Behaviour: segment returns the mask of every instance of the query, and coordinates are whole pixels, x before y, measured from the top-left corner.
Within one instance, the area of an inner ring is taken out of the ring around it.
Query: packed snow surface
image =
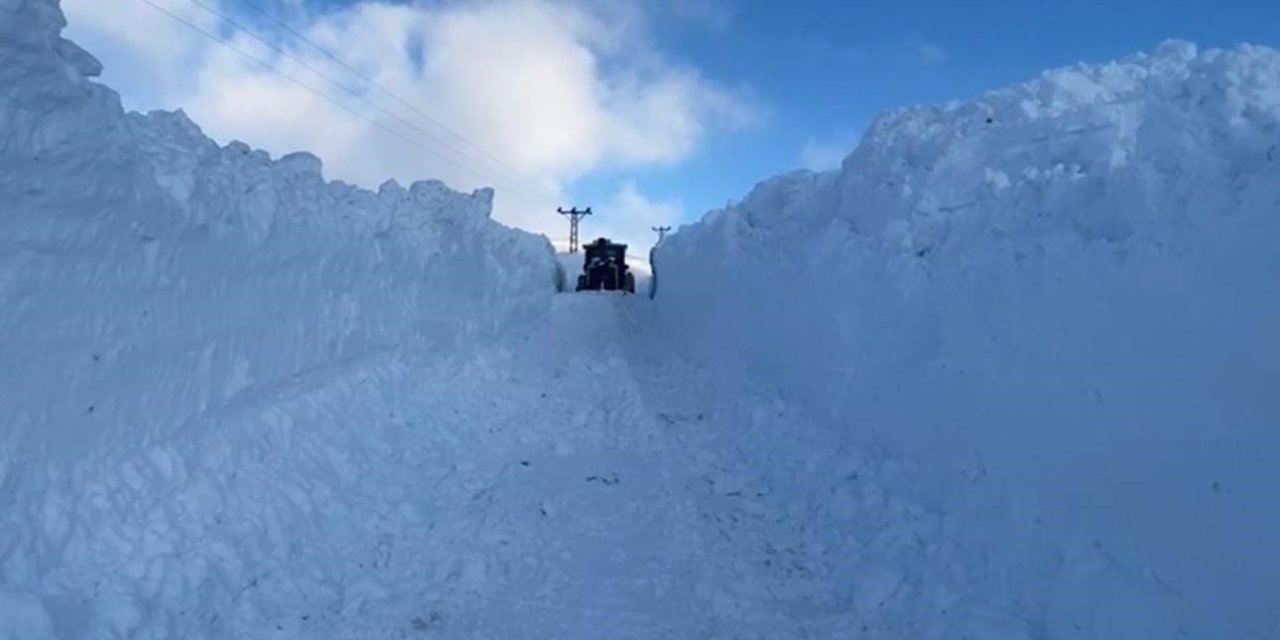
[[[1051,638],[1280,638],[1280,509],[1273,507],[1280,484],[1280,119],[1280,52],[1255,47],[1199,52],[1192,45],[1170,42],[1155,52],[1108,65],[1060,70],[967,103],[899,111],[880,118],[837,172],[788,174],[761,184],[744,201],[681,230],[659,248],[655,262],[663,285],[656,304],[673,348],[699,354],[718,380],[741,376],[772,382],[840,442],[897,456],[909,468],[895,488],[927,506],[948,539],[965,549],[952,566],[986,597],[1030,621],[1028,635]],[[867,565],[834,546],[824,557],[856,580]],[[897,563],[914,589],[931,584],[908,563]]]
[[[1280,397],[1280,220],[1280,55],[1257,47],[1203,53],[1179,43],[1110,66],[1069,68],[968,103],[897,112],[880,119],[839,172],[789,174],[761,184],[747,199],[671,236],[656,253],[657,297],[556,293],[578,266],[542,239],[489,221],[490,191],[459,194],[434,181],[370,192],[322,180],[318,159],[303,153],[276,159],[238,143],[219,148],[180,113],[124,114],[91,55],[58,36],[64,21],[55,0],[0,0],[0,398],[0,638],[805,638],[887,639],[1266,638],[1279,636],[1280,540]]]

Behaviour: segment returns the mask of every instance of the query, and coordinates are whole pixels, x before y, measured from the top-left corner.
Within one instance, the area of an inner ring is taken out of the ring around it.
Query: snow
[[[10,358],[28,366],[6,369],[0,409],[52,443],[65,433],[80,447],[100,446],[119,430],[153,436],[193,418],[192,407],[207,414],[261,397],[282,381],[345,360],[374,358],[408,345],[468,341],[503,329],[511,317],[546,310],[545,292],[553,283],[552,252],[542,239],[500,227],[487,219],[491,191],[457,195],[437,182],[420,182],[406,189],[390,182],[375,194],[321,179],[319,160],[303,152],[275,160],[238,143],[219,149],[179,112],[123,116],[114,93],[81,77],[98,69],[75,45],[47,36],[58,20],[48,3],[23,2],[7,8],[5,57],[30,62],[5,65],[4,154],[5,173],[4,290],[10,312],[2,317]],[[82,434],[87,419],[97,423],[89,440]],[[23,28],[39,16],[39,29]]]
[[[0,628],[28,630],[18,637],[48,637],[43,625],[52,624],[59,637],[174,637],[174,629],[196,627],[202,601],[212,617],[227,621],[232,611],[222,604],[300,540],[290,539],[321,512],[335,515],[351,507],[329,501],[366,472],[352,464],[349,442],[361,432],[318,433],[316,421],[366,385],[401,375],[406,352],[425,358],[486,341],[549,311],[555,271],[552,249],[545,239],[502,227],[488,219],[492,191],[458,194],[437,182],[384,186],[376,193],[322,180],[319,160],[303,152],[276,159],[238,143],[219,148],[180,113],[124,114],[113,91],[88,80],[101,69],[90,55],[57,35],[64,21],[53,1],[4,0],[0,6],[0,274],[0,363],[0,389],[0,482],[6,505],[0,513],[0,591],[11,605],[0,608]],[[327,589],[326,575],[291,589]],[[366,454],[385,442],[355,447]]]
[[[1280,53],[1255,47],[1203,52],[1180,42],[1107,66],[1067,68],[969,102],[887,113],[837,172],[787,174],[762,183],[742,202],[669,236],[654,254],[663,278],[657,296],[556,292],[582,265],[546,240],[490,221],[488,189],[464,195],[432,181],[368,191],[323,180],[320,160],[304,152],[274,159],[241,143],[218,147],[181,113],[124,114],[91,55],[58,36],[63,20],[54,0],[0,0],[0,336],[0,638],[595,638],[606,628],[612,638],[1238,638],[1280,636],[1273,594],[1280,592],[1277,434],[1280,306],[1280,176],[1274,159],[1280,109]]]
[[[1273,594],[1280,592],[1280,512],[1268,507],[1280,482],[1280,401],[1269,390],[1280,386],[1280,251],[1280,157],[1280,52],[1256,47],[1199,52],[1187,43],[1166,43],[1155,52],[1106,65],[1060,70],[969,102],[897,111],[879,119],[837,172],[797,172],[762,183],[743,201],[678,231],[657,252],[663,284],[657,312],[672,348],[696,353],[718,377],[769,381],[826,428],[828,441],[789,443],[811,451],[835,446],[880,451],[913,469],[892,490],[927,506],[957,550],[949,560],[985,603],[1031,624],[1013,637],[1084,638],[1183,637],[1272,637],[1280,633]],[[901,568],[839,555],[826,561],[836,570],[873,575],[860,606],[893,593]],[[833,526],[822,533],[833,541],[845,533]]]

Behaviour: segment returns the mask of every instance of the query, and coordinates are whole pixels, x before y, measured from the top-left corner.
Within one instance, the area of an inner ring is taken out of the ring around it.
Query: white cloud
[[[657,236],[653,228],[660,226],[675,226],[682,217],[684,206],[680,201],[656,201],[648,198],[641,193],[634,183],[627,182],[622,184],[605,211],[607,215],[600,222],[601,235],[618,239],[629,244],[633,252],[642,253],[655,242]]]
[[[721,32],[730,28],[736,16],[736,6],[729,0],[651,0],[657,15],[670,17],[682,21],[691,23],[716,32]]]
[[[197,28],[212,32],[217,28],[216,18],[196,5],[178,0],[150,0],[156,8],[136,0],[112,2],[101,0],[62,0],[62,7],[69,20],[68,36],[109,65],[104,79],[121,94],[128,106],[151,103],[182,95],[192,87],[189,69],[198,67],[209,42],[178,20],[186,21]]]
[[[628,252],[632,259],[643,263],[647,257],[647,250],[657,241],[657,234],[653,229],[660,226],[676,227],[683,216],[684,204],[677,200],[660,201],[652,199],[644,195],[634,182],[626,181],[620,184],[616,192],[601,206],[594,206],[592,215],[582,219],[580,240],[584,244],[599,237],[605,237],[628,245]],[[558,231],[548,234],[557,249],[564,250],[568,247],[568,223],[562,220]]]
[[[814,171],[825,171],[839,168],[844,158],[851,153],[856,146],[860,135],[849,133],[825,140],[809,139],[805,144],[800,153],[800,163],[802,167]]]
[[[568,187],[592,171],[681,162],[716,128],[750,123],[755,111],[740,95],[705,79],[695,69],[666,60],[648,41],[651,5],[626,5],[588,0],[485,0],[480,2],[407,5],[367,0],[335,12],[309,15],[297,8],[292,26],[414,107],[409,108],[373,88],[321,52],[280,32],[259,34],[289,53],[286,57],[185,1],[152,0],[204,29],[224,36],[223,44],[247,52],[380,124],[365,121],[139,2],[63,0],[71,26],[67,33],[104,61],[104,81],[121,90],[132,108],[184,108],[209,135],[224,143],[237,138],[279,154],[305,148],[325,159],[326,175],[372,187],[392,176],[402,182],[438,177],[458,189],[496,186],[495,216],[502,221],[539,232],[558,233],[563,222],[553,211]],[[620,191],[620,208],[642,218],[668,205],[648,202],[631,185]],[[360,94],[356,97],[312,72],[314,68]],[[467,142],[433,124],[419,112],[425,112]],[[232,18],[243,25],[263,23],[240,15]],[[238,5],[224,0],[220,7],[226,14]],[[709,8],[698,16],[720,16]]]
[[[918,61],[924,64],[938,64],[946,61],[947,57],[946,53],[941,47],[936,44],[931,42],[920,36],[913,37],[911,46]]]
[[[789,37],[789,45],[797,51],[807,62],[825,65],[848,65],[868,62],[871,58],[871,53],[864,47],[855,45],[840,39],[835,39],[823,33],[807,32],[796,32]]]

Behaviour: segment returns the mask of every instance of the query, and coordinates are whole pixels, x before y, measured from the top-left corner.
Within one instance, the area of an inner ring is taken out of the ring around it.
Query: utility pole
[[[579,246],[579,222],[580,218],[587,215],[591,215],[592,212],[590,206],[581,211],[575,207],[568,211],[558,207],[556,212],[569,217],[571,227],[569,245],[569,253],[577,253]]]
[[[660,226],[658,227],[652,227],[652,230],[658,233],[659,236],[658,241],[658,245],[662,242],[666,234],[671,228],[670,226]]]

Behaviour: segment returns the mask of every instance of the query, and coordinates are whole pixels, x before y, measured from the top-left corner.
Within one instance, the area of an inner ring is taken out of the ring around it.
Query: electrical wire
[[[540,190],[536,183],[528,181],[517,172],[503,176],[501,171],[496,171],[435,135],[378,104],[302,59],[292,54],[283,48],[257,35],[253,31],[232,19],[217,8],[210,6],[201,0],[187,0],[192,4],[196,5],[220,19],[233,28],[241,31],[253,39],[289,60],[294,62],[376,110],[380,111],[403,125],[419,133],[472,164],[472,168],[485,172],[491,172],[511,186],[519,186],[518,190],[531,192]],[[376,85],[364,75],[356,73],[369,82]],[[350,69],[344,62],[343,67]],[[484,180],[491,179],[486,176]]]
[[[278,75],[290,83],[374,126],[405,143],[461,168],[482,182],[490,182],[492,177],[472,167],[458,163],[453,159],[445,156],[442,152],[403,135],[395,129],[364,114],[360,110],[332,97],[322,90],[295,78],[251,54],[225,41],[220,37],[163,7],[152,0],[137,0],[175,21],[191,29],[252,62]],[[387,112],[399,121],[417,130],[422,130],[392,113]],[[516,187],[516,191],[532,196],[526,189]],[[319,74],[336,85],[345,89],[341,84],[323,75]],[[208,10],[196,0],[190,0],[195,4],[199,5]]]
[[[516,175],[521,175],[520,171],[512,167],[496,156],[487,152],[484,148],[472,142],[443,123],[429,113],[402,98],[332,52],[293,28],[286,22],[251,0],[238,0],[244,5],[259,13],[286,32],[314,49],[348,71],[384,93],[403,106],[409,109],[460,141]]]

